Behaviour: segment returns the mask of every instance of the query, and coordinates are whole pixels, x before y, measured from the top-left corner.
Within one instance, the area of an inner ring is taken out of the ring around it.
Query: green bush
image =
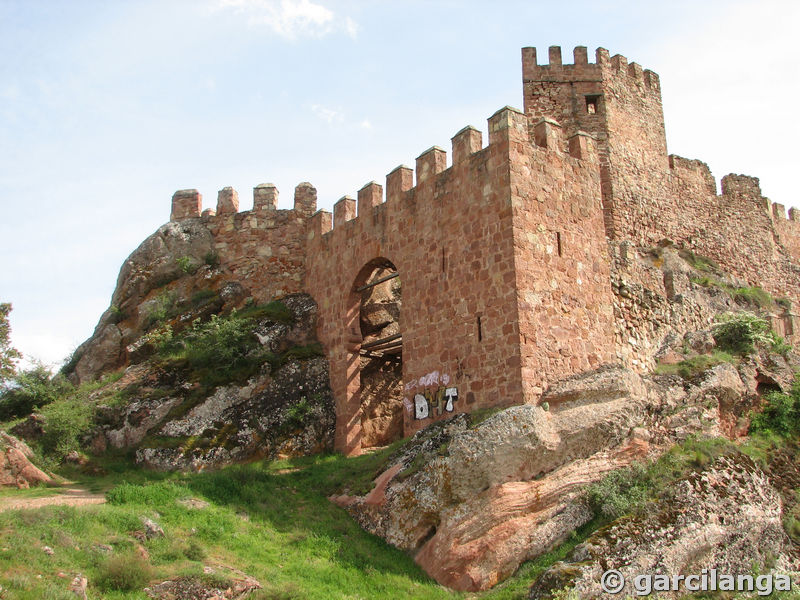
[[[127,314],[119,306],[112,304],[109,309],[111,314],[110,317],[110,321],[115,324],[119,323],[127,318]]]
[[[92,405],[83,398],[67,398],[55,401],[43,407],[40,411],[45,420],[44,433],[40,441],[42,449],[49,456],[60,461],[70,452],[80,448],[80,440],[89,430],[92,424],[94,410]]]
[[[279,300],[273,300],[264,305],[257,305],[253,303],[248,304],[239,314],[239,318],[249,318],[257,320],[265,319],[276,323],[291,324],[295,321],[294,316],[291,311],[284,303]]]
[[[757,306],[761,308],[765,308],[770,307],[773,303],[772,296],[767,292],[761,288],[756,286],[757,287],[743,287],[734,289],[730,292],[733,299]]]
[[[638,462],[628,468],[614,471],[598,482],[590,486],[587,491],[587,498],[590,506],[598,516],[613,520],[630,513],[647,501],[652,491],[646,467]]]
[[[196,320],[180,341],[184,349],[184,355],[191,366],[197,369],[210,367],[223,368],[235,368],[241,366],[248,361],[248,356],[258,345],[257,339],[252,330],[252,322],[247,319],[237,319],[234,311],[229,317],[220,317],[214,314],[209,321],[203,322]]]
[[[714,326],[713,335],[718,346],[725,351],[743,355],[749,354],[755,351],[757,345],[771,347],[775,341],[769,322],[764,318],[752,313],[743,312],[741,313],[727,313],[718,317],[718,323]]]
[[[694,470],[702,468],[720,455],[737,451],[736,447],[725,438],[702,438],[690,437],[682,443],[673,447],[657,460],[649,464],[635,463],[627,468],[611,472],[601,480],[587,487],[587,500],[596,517],[603,521],[609,521],[641,510],[651,498],[655,498],[670,488],[674,482],[686,476]]]
[[[766,403],[762,411],[758,413],[751,413],[750,433],[760,433],[773,434],[783,437],[787,437],[800,434],[800,376],[795,381],[790,393],[773,392],[766,395]]]
[[[662,364],[657,367],[655,373],[662,375],[669,375],[676,374],[685,379],[690,379],[707,371],[715,366],[726,362],[731,363],[736,362],[737,359],[729,353],[718,350],[714,350],[711,355],[700,355],[692,357],[675,364]]]
[[[689,250],[683,249],[679,251],[679,256],[685,260],[689,265],[701,272],[714,273],[720,273],[721,271],[719,264],[711,258],[696,254]]]
[[[100,590],[107,592],[114,591],[126,591],[141,590],[149,581],[153,575],[153,569],[145,559],[136,554],[131,553],[112,556],[106,559],[100,566],[94,582]]]
[[[19,372],[12,380],[12,385],[0,392],[0,420],[7,420],[20,417],[25,417],[36,409],[49,404],[73,390],[73,387],[62,374],[53,375],[49,369],[40,363],[31,368]]]

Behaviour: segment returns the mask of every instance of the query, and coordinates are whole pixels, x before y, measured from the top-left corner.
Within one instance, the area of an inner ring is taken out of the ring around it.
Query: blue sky
[[[92,1],[0,0],[0,270],[0,302],[12,302],[12,340],[27,355],[55,364],[91,333],[100,313],[108,306],[121,263],[147,235],[168,220],[172,192],[197,187],[212,208],[219,189],[230,184],[239,191],[242,210],[252,205],[252,188],[262,182],[274,182],[281,192],[280,208],[290,208],[294,185],[308,180],[318,188],[321,209],[373,179],[382,182],[386,173],[435,144],[450,149],[450,136],[469,123],[486,132],[486,119],[502,105],[522,106],[520,47],[536,46],[544,57],[549,45],[562,45],[566,63],[575,45],[602,46],[661,75],[669,152],[707,161],[717,179],[730,172],[759,176],[764,193],[775,201],[800,207],[796,185],[799,85],[796,32],[800,23],[800,2],[701,2],[418,2],[299,0]]]

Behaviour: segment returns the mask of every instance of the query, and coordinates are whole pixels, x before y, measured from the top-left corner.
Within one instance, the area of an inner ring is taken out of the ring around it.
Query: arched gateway
[[[574,155],[559,150],[568,143],[550,122],[535,123],[536,143],[529,136],[529,117],[507,107],[489,118],[489,145],[483,149],[480,132],[468,126],[453,138],[453,165],[448,169],[445,151],[435,146],[421,155],[416,161],[416,186],[412,169],[400,166],[387,176],[385,203],[382,186],[372,181],[358,192],[358,200],[346,197],[335,203],[333,215],[320,210],[311,217],[307,226],[305,288],[319,304],[318,332],[330,362],[331,385],[337,402],[337,449],[349,454],[414,433],[434,420],[479,408],[533,401],[549,378],[593,366],[610,357],[611,292],[605,242],[599,174],[591,140],[579,136],[569,144]],[[387,305],[400,299],[387,292],[395,279],[395,290],[402,289],[402,309],[397,311],[397,320],[390,319]],[[554,209],[567,200],[572,207],[569,219],[559,218]],[[573,298],[568,311],[551,309],[567,296]],[[571,190],[568,200],[551,191],[563,187]],[[365,318],[365,312],[384,313],[378,319]],[[377,287],[378,301],[364,294]],[[562,240],[561,252],[554,250],[555,239]],[[511,167],[524,164],[524,173]]]

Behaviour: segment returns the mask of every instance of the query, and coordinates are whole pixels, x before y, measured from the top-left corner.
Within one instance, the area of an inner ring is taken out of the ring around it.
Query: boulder
[[[623,368],[607,368],[565,380],[553,386],[541,399],[549,403],[549,411],[540,406],[516,406],[497,413],[475,427],[469,427],[469,418],[463,415],[419,431],[402,453],[391,460],[388,469],[396,476],[382,480],[381,502],[368,502],[366,498],[338,499],[365,528],[387,539],[392,544],[415,553],[415,560],[437,581],[455,589],[472,591],[487,589],[514,572],[521,562],[546,551],[591,517],[587,509],[574,502],[581,487],[647,453],[647,443],[630,435],[643,417],[647,389],[638,375]]]
[[[0,486],[14,486],[20,488],[27,488],[33,485],[55,483],[52,477],[32,464],[33,453],[25,443],[12,436],[0,431]]]

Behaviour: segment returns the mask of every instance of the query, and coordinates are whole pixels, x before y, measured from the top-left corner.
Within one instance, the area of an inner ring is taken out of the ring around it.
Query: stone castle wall
[[[655,246],[661,240],[667,239],[712,258],[745,285],[760,285],[774,295],[800,301],[800,272],[798,268],[800,233],[797,211],[791,211],[787,220],[783,205],[771,205],[762,195],[756,178],[728,174],[721,182],[722,194],[717,195],[715,180],[704,163],[667,154],[659,76],[620,55],[611,56],[603,47],[597,50],[595,63],[588,63],[586,48],[576,47],[574,64],[562,64],[560,47],[551,47],[548,65],[537,65],[536,50],[528,47],[522,51],[525,110],[529,115],[555,115],[568,130],[585,130],[597,139],[600,156],[606,231],[609,240],[628,240],[641,247]]]
[[[548,65],[537,65],[535,49],[523,49],[524,113],[507,106],[488,119],[489,144],[483,148],[480,131],[468,126],[454,136],[450,168],[445,151],[435,146],[418,157],[415,170],[400,166],[386,176],[386,199],[381,185],[373,182],[335,204],[333,212],[316,211],[316,190],[306,182],[296,187],[293,210],[277,210],[277,190],[267,183],[254,188],[254,210],[238,213],[238,198],[231,188],[220,190],[216,211],[202,211],[197,190],[181,190],[173,198],[172,219],[201,218],[212,233],[220,262],[261,301],[302,290],[312,294],[319,306],[318,334],[330,362],[331,383],[337,403],[337,449],[357,453],[361,445],[359,288],[377,265],[390,264],[400,273],[403,301],[399,324],[403,343],[404,431],[406,435],[452,412],[537,401],[550,381],[615,360],[640,369],[648,369],[669,328],[689,329],[707,325],[710,312],[689,302],[673,303],[676,283],[631,257],[666,240],[711,258],[744,284],[762,286],[770,292],[800,302],[800,225],[797,212],[763,199],[756,178],[730,174],[722,179],[722,194],[704,163],[667,154],[658,75],[601,48],[589,64],[585,47],[575,48],[575,65],[562,65],[560,48],[553,47]],[[418,402],[426,403],[421,419]]]

